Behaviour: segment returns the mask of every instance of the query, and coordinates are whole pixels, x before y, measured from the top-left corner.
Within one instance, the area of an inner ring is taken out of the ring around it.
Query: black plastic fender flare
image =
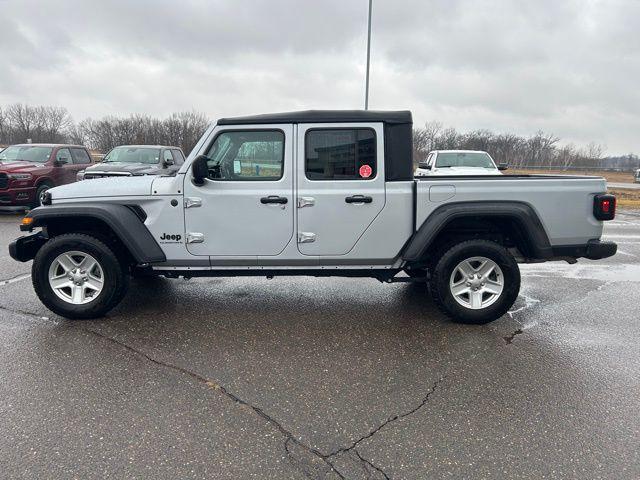
[[[129,250],[136,261],[141,264],[146,263],[162,262],[166,261],[166,256],[153,236],[133,209],[125,205],[106,203],[80,203],[76,204],[68,204],[39,207],[31,211],[27,216],[33,218],[33,222],[26,228],[20,227],[24,230],[31,230],[36,227],[45,227],[49,221],[53,221],[61,219],[72,219],[78,221],[80,227],[83,219],[91,218],[99,220],[107,225]]]
[[[545,230],[537,214],[531,206],[523,202],[511,201],[488,201],[486,202],[459,202],[446,204],[439,207],[430,214],[418,229],[401,254],[404,261],[413,262],[423,259],[437,236],[452,221],[459,218],[496,217],[513,219],[524,234],[533,258],[540,259],[552,258],[554,254]]]

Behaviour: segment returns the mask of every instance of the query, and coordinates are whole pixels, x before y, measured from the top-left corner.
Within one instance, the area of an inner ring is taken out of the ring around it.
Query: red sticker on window
[[[363,178],[369,178],[372,174],[372,170],[371,166],[365,164],[360,167],[359,172],[360,176]]]

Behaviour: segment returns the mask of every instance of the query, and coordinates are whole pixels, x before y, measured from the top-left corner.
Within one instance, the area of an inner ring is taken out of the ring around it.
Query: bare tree
[[[1,107],[0,110],[0,144],[7,143],[9,143],[8,138],[8,133],[9,127],[7,118],[5,113],[3,109]]]

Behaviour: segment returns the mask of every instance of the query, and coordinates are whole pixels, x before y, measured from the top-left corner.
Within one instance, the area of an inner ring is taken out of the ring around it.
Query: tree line
[[[592,142],[585,147],[578,147],[570,143],[562,145],[559,137],[540,131],[530,136],[524,136],[508,133],[496,133],[484,129],[461,133],[454,128],[444,128],[440,122],[432,121],[419,128],[414,128],[413,158],[416,164],[425,159],[431,150],[459,149],[464,150],[485,150],[499,163],[507,163],[514,168],[539,167],[545,168],[556,167],[567,169],[572,168],[606,168],[626,170],[640,168],[640,159],[637,155],[631,154],[619,157],[603,157],[604,148]]]
[[[185,112],[175,113],[163,119],[156,118],[146,115],[131,115],[127,117],[108,116],[100,119],[88,118],[76,123],[65,107],[31,106],[20,104],[14,104],[6,107],[0,107],[0,143],[5,145],[30,142],[35,143],[70,143],[84,145],[99,152],[105,153],[115,146],[127,144],[161,144],[181,147],[186,155],[190,152],[209,125],[209,120],[204,114],[196,112]]]
[[[210,122],[204,114],[195,111],[175,113],[163,119],[140,114],[123,117],[109,116],[98,119],[88,118],[76,123],[65,107],[13,104],[0,108],[0,144],[24,143],[30,139],[33,143],[70,143],[81,144],[103,153],[118,145],[129,144],[160,144],[180,146],[186,154],[190,152],[206,129]],[[463,149],[488,151],[498,163],[509,163],[512,167],[609,168],[628,170],[640,167],[640,158],[633,154],[617,157],[603,157],[604,149],[593,142],[584,147],[560,143],[560,137],[540,131],[528,137],[507,133],[497,133],[487,130],[460,132],[454,128],[446,128],[439,122],[433,121],[414,129],[413,159],[415,164],[425,159],[429,151],[440,149]]]

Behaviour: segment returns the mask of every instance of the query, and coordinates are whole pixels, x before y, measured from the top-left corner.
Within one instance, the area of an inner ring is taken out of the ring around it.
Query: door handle
[[[358,195],[354,195],[345,198],[345,202],[351,204],[365,204],[372,203],[373,199],[369,196]]]
[[[286,197],[272,196],[268,196],[266,197],[262,197],[260,200],[261,204],[278,204],[283,205],[288,203],[288,199]]]

